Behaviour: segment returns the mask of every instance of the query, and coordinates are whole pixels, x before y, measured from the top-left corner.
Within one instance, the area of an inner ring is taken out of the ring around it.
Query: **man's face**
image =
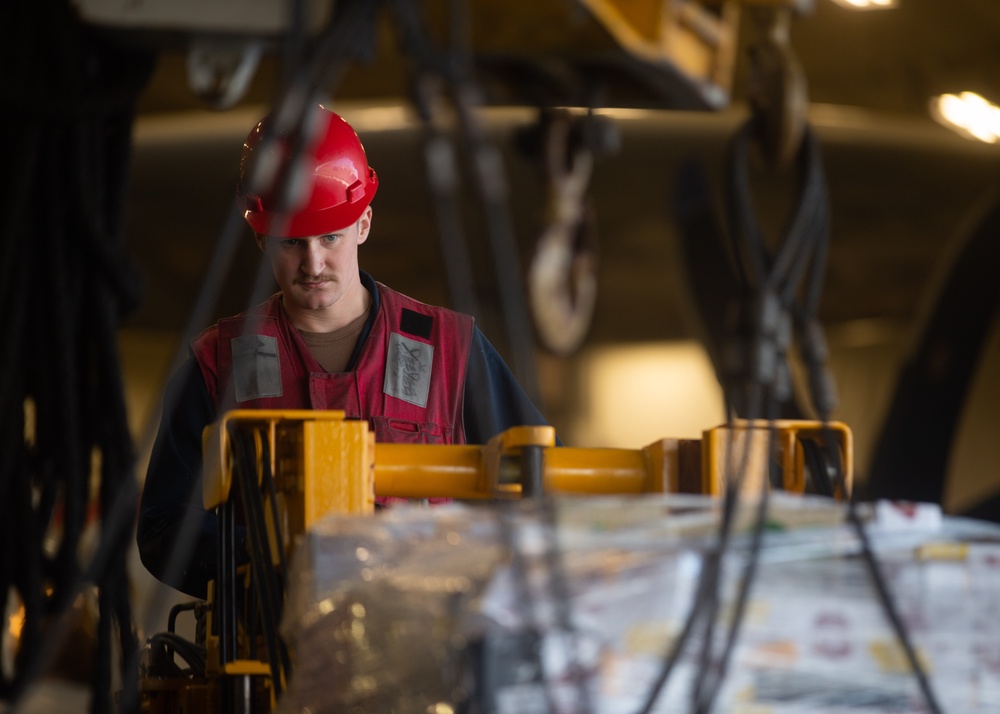
[[[345,295],[359,284],[358,247],[367,239],[371,224],[371,207],[367,209],[357,222],[339,231],[321,235],[298,238],[258,237],[258,243],[268,256],[277,282],[289,307],[301,310],[319,310],[335,306]]]

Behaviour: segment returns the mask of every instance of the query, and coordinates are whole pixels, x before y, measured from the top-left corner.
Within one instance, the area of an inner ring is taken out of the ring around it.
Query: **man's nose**
[[[307,275],[316,276],[323,272],[324,259],[322,247],[318,241],[305,241],[303,250],[302,263],[302,269]]]

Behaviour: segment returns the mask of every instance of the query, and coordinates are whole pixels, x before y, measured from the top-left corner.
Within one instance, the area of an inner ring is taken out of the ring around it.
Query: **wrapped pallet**
[[[279,705],[280,711],[507,714],[529,712],[657,712],[691,712],[693,692],[706,669],[718,669],[735,614],[742,613],[741,626],[715,701],[718,712],[926,712],[924,698],[886,615],[841,504],[825,499],[774,495],[760,524],[752,502],[738,508],[722,558],[718,560],[721,501],[699,496],[576,498],[488,506],[398,507],[372,517],[340,516],[322,520],[299,545],[289,581],[283,631],[294,655],[291,685]],[[944,518],[932,507],[901,509],[880,503],[867,511],[866,530],[894,603],[944,711],[1000,711],[1000,528],[982,522]],[[702,578],[714,562],[719,562],[713,628],[697,627],[679,639],[703,595]],[[743,609],[736,606],[756,527],[764,528],[755,573]],[[676,647],[677,656],[666,679],[663,666]]]

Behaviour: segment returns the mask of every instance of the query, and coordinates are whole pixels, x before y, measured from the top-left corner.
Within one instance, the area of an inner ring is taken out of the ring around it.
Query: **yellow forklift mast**
[[[141,682],[144,712],[186,712],[273,711],[290,675],[290,656],[277,634],[285,586],[286,565],[298,540],[320,519],[331,514],[375,514],[377,499],[495,501],[558,495],[695,494],[718,496],[733,488],[750,498],[765,487],[796,493],[821,492],[815,470],[830,461],[815,457],[819,450],[833,448],[844,474],[833,495],[840,497],[851,491],[853,452],[852,433],[845,424],[809,421],[735,422],[705,431],[701,439],[662,439],[640,449],[557,447],[553,427],[526,426],[509,429],[483,445],[376,444],[366,421],[347,419],[342,411],[286,410],[239,410],[228,412],[204,432],[203,506],[219,516],[218,578],[210,584],[208,603],[190,606],[203,614],[204,676],[163,678],[146,662]],[[173,657],[178,653],[168,646],[159,656]],[[235,535],[245,530],[245,542]]]

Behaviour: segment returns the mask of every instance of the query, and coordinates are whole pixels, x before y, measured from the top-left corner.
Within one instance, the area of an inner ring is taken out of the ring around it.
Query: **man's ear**
[[[255,241],[259,248],[263,253],[266,249],[266,236],[258,233],[254,232]]]
[[[368,205],[358,222],[358,245],[364,243],[367,239],[371,229],[372,219],[373,213],[372,208]]]

